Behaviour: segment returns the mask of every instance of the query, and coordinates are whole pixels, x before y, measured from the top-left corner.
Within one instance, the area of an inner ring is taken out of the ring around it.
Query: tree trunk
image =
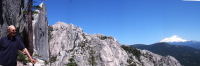
[[[32,8],[33,0],[29,0],[28,5],[28,47],[27,48],[31,56],[32,56],[33,52],[33,35],[32,22]]]

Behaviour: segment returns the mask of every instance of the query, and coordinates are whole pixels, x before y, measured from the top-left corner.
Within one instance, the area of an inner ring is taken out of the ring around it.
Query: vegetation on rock
[[[71,62],[67,64],[65,65],[67,66],[77,66],[77,65],[73,58],[69,58],[71,59],[67,59]]]
[[[57,57],[58,56],[52,56],[50,59],[50,63],[52,63],[56,61]]]
[[[126,51],[130,53],[132,53],[132,55],[136,56],[137,59],[140,60],[140,55],[141,55],[140,51],[135,48],[134,48],[130,46],[121,45],[122,48]]]
[[[27,63],[31,61],[28,59],[27,58],[22,52],[23,51],[18,51],[17,61],[19,61],[23,63]]]

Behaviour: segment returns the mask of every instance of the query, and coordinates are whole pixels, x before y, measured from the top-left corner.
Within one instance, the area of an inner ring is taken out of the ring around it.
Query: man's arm
[[[36,62],[36,60],[31,57],[27,49],[25,48],[24,47],[23,51],[28,57],[30,59],[31,63],[35,64]]]

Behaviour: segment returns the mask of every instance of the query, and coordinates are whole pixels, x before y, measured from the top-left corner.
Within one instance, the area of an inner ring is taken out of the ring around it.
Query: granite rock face
[[[63,22],[57,22],[56,24],[52,26],[52,30],[50,34],[52,38],[51,38],[49,43],[50,47],[50,58],[51,66],[61,66],[65,65],[76,64],[79,66],[126,66],[130,65],[141,66],[180,66],[182,65],[174,58],[170,56],[165,57],[158,55],[146,50],[142,50],[136,49],[136,51],[139,51],[140,55],[138,56],[133,54],[129,52],[124,50],[116,39],[110,36],[105,36],[101,34],[94,34],[92,35],[84,33],[82,29],[72,24],[67,24]]]
[[[140,58],[140,59],[143,64],[143,65],[148,66],[181,66],[181,65],[174,57],[170,56],[163,57],[160,55],[158,55],[146,50],[140,50],[142,54]]]
[[[0,3],[0,37],[8,35],[7,34],[7,26],[11,25],[15,25],[15,26],[17,30],[17,35],[22,38],[22,37],[26,35],[27,31],[26,29],[27,27],[26,19],[25,15],[26,16],[23,12],[24,11],[26,7],[25,2],[25,0],[1,0]]]
[[[34,49],[35,49],[37,54],[43,58],[44,60],[49,61],[49,52],[48,37],[48,22],[46,14],[47,15],[46,9],[46,5],[43,3],[42,2],[39,6],[42,8],[37,10],[35,10],[39,13],[35,13],[33,16],[34,20],[31,22],[33,22],[32,26],[33,24],[33,39]]]

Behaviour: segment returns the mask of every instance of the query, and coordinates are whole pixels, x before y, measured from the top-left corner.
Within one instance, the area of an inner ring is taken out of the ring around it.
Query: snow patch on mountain
[[[187,40],[180,37],[176,35],[172,36],[168,38],[165,38],[158,42],[186,42],[191,40]]]

